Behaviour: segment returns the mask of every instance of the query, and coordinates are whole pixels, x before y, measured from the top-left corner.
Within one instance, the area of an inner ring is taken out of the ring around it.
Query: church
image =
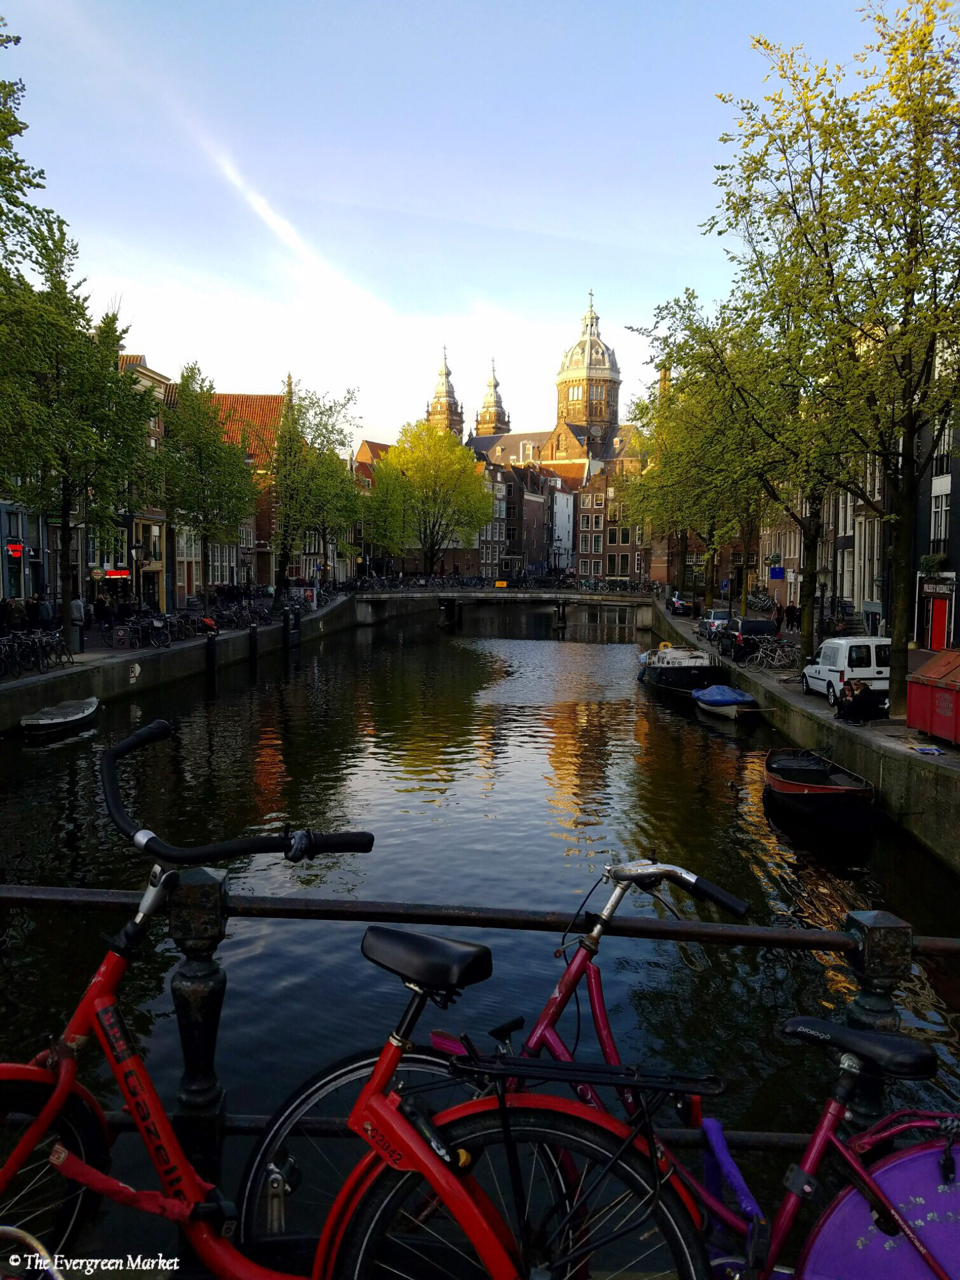
[[[540,463],[577,485],[604,469],[604,464],[621,461],[626,451],[627,435],[621,433],[618,420],[621,379],[614,349],[602,340],[591,291],[588,309],[582,318],[580,338],[563,354],[557,378],[557,410],[554,428],[543,431],[512,431],[509,413],[504,406],[494,366],[483,402],[470,434],[464,439],[464,410],[455,393],[445,351],[434,396],[427,406],[426,420],[440,429],[449,430],[479,455],[495,465]]]

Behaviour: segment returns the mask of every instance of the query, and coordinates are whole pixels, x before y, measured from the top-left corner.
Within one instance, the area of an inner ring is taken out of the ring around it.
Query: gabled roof
[[[225,438],[236,444],[244,444],[253,457],[257,470],[268,471],[272,465],[277,435],[282,413],[284,397],[281,393],[260,395],[221,393],[215,393],[214,398],[219,406],[224,429]]]
[[[356,458],[357,462],[372,464],[382,459],[392,446],[368,440],[362,440],[357,448]]]
[[[543,468],[560,477],[571,491],[576,491],[584,485],[589,477],[590,459],[585,458],[568,461],[552,459]]]
[[[486,456],[494,465],[508,466],[513,462],[519,463],[539,459],[540,450],[553,433],[551,430],[539,432],[507,432],[486,436],[472,436],[465,442],[476,454]],[[498,454],[498,447],[503,451]],[[524,445],[531,446],[523,449]]]

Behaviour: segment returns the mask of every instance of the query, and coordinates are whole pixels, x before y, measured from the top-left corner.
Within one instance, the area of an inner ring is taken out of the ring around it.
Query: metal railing
[[[227,1116],[215,1065],[216,1044],[226,979],[214,954],[225,935],[227,919],[262,918],[442,926],[563,933],[569,923],[569,913],[368,900],[330,900],[308,893],[282,897],[228,892],[227,872],[205,868],[183,870],[169,907],[169,934],[184,957],[173,976],[172,990],[183,1050],[184,1070],[178,1094],[178,1118],[193,1128],[192,1152],[197,1152],[200,1173],[217,1180],[224,1135],[256,1134],[266,1122],[263,1116]],[[846,957],[859,989],[846,1009],[849,1024],[874,1030],[896,1030],[900,1020],[892,993],[909,978],[914,958],[960,956],[960,939],[914,935],[910,924],[884,911],[849,912],[842,930],[807,929],[637,917],[612,919],[604,930],[611,936],[723,946],[744,946],[837,954]],[[141,896],[136,892],[0,884],[0,907],[48,910],[81,909],[111,913],[136,911]],[[732,1131],[726,1135],[731,1146],[739,1149],[802,1150],[808,1134]],[[855,1114],[865,1123],[882,1113],[881,1082],[869,1081]],[[682,1146],[702,1146],[700,1130],[663,1130],[668,1142]],[[117,1112],[107,1118],[120,1131],[133,1128],[129,1117]],[[327,1136],[343,1131],[341,1121],[317,1121]]]

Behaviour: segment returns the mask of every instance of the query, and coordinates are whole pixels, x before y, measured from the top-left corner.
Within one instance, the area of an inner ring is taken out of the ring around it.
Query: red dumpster
[[[960,743],[960,650],[944,650],[933,657],[916,671],[907,677],[907,726],[941,738],[953,743]]]

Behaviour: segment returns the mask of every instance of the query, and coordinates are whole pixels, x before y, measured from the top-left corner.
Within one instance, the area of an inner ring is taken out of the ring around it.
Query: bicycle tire
[[[50,668],[50,662],[48,654],[46,650],[42,644],[38,643],[35,649],[35,659],[37,671],[41,674],[46,674]]]
[[[271,1266],[299,1274],[309,1274],[323,1221],[347,1175],[368,1149],[361,1139],[352,1134],[317,1142],[302,1130],[306,1120],[345,1119],[381,1053],[380,1047],[348,1055],[318,1072],[292,1092],[267,1123],[248,1160],[238,1192],[238,1244],[248,1256],[269,1261]],[[469,1082],[449,1078],[447,1055],[422,1045],[405,1053],[393,1080],[422,1091],[432,1111],[476,1095]],[[281,1168],[292,1158],[298,1172],[285,1197],[283,1231],[267,1231],[267,1181],[272,1167]],[[441,1080],[449,1084],[449,1091],[440,1085]],[[285,1252],[279,1260],[278,1248]]]
[[[0,1223],[23,1227],[46,1247],[51,1256],[68,1251],[95,1213],[100,1199],[89,1189],[66,1179],[47,1162],[50,1149],[58,1142],[82,1160],[104,1173],[109,1166],[109,1150],[103,1129],[91,1109],[76,1096],[71,1096],[19,1174],[13,1179],[0,1199]],[[5,1122],[0,1127],[0,1163],[5,1162],[17,1142],[51,1095],[52,1086],[38,1082],[0,1081],[0,1114]],[[0,1243],[0,1267],[4,1275],[29,1275],[30,1256],[23,1257],[17,1267],[11,1264],[10,1255],[22,1252],[16,1242],[4,1241]]]
[[[556,1276],[652,1274],[677,1280],[704,1280],[711,1272],[697,1227],[673,1187],[661,1183],[658,1197],[652,1164],[634,1147],[617,1154],[622,1142],[606,1129],[581,1117],[519,1106],[510,1107],[510,1129],[520,1163],[526,1207],[528,1257],[532,1273]],[[460,1280],[480,1280],[488,1274],[464,1235],[419,1174],[386,1169],[360,1200],[346,1228],[333,1271],[336,1280],[377,1280],[387,1276],[413,1280],[434,1280],[454,1275]],[[439,1130],[443,1141],[454,1150],[466,1150],[472,1158],[470,1173],[502,1215],[515,1239],[520,1235],[506,1164],[502,1125],[496,1109],[462,1117]]]
[[[16,649],[11,649],[7,652],[6,659],[10,675],[14,678],[19,678],[22,673],[22,666],[19,653]]]

